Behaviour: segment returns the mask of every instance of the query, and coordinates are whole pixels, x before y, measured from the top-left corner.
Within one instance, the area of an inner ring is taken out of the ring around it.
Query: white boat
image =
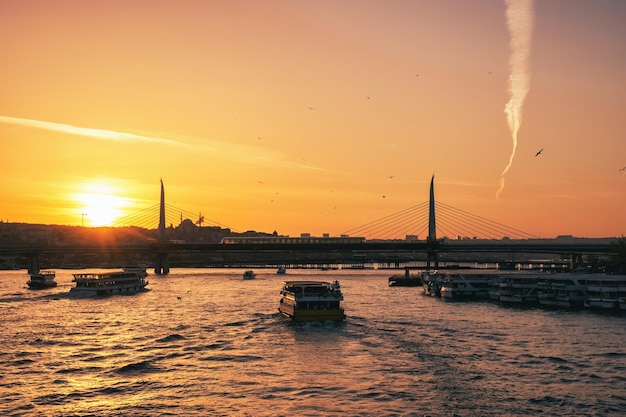
[[[145,278],[136,272],[122,272],[84,273],[73,274],[76,285],[70,289],[70,292],[79,295],[89,296],[96,295],[105,295],[130,294],[145,290],[148,282]]]
[[[253,270],[246,270],[243,274],[243,279],[246,280],[250,280],[255,278],[256,276],[256,275]]]
[[[554,275],[550,275],[538,278],[537,284],[538,300],[541,305],[546,306],[572,308],[582,307],[587,296],[587,275],[583,274],[558,274]]]
[[[518,273],[512,273],[500,276],[499,293],[500,302],[514,304],[534,304],[538,303],[538,289],[537,284],[538,276],[534,274]]]
[[[620,304],[620,298],[626,297],[626,275],[596,275],[587,279],[587,297],[584,303],[585,307],[591,308],[608,309],[613,309],[622,308]]]
[[[30,274],[30,279],[27,283],[30,289],[41,289],[52,288],[57,286],[55,279],[55,271],[41,271],[38,273]]]
[[[424,271],[422,274],[422,283],[424,294],[439,297],[441,293],[442,275],[436,272]]]
[[[441,283],[440,294],[442,299],[489,299],[489,285],[490,279],[493,279],[499,275],[494,272],[490,273],[481,271],[473,271],[469,270],[451,273],[447,272],[443,274],[443,278]]]
[[[332,283],[321,281],[286,281],[282,282],[281,296],[278,310],[284,316],[296,321],[304,322],[332,320],[333,321],[341,321],[345,319],[345,315],[344,310],[341,305],[343,298],[339,282],[336,280]]]
[[[494,275],[494,276],[488,279],[488,292],[489,300],[494,301],[499,301],[500,299],[500,276],[498,275]]]

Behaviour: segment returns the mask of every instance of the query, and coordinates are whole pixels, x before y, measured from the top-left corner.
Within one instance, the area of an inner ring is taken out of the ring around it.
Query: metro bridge
[[[570,259],[573,266],[581,264],[583,255],[607,255],[610,251],[610,242],[583,239],[579,241],[546,240],[443,204],[436,204],[434,196],[434,176],[430,184],[430,198],[427,204],[422,204],[351,230],[344,234],[354,236],[381,236],[385,233],[398,233],[408,217],[412,230],[417,230],[414,236],[403,239],[350,238],[280,239],[265,238],[263,242],[248,239],[232,243],[187,243],[168,240],[166,236],[165,195],[162,181],[159,211],[158,240],[142,244],[106,246],[93,245],[16,248],[0,248],[0,254],[20,254],[29,257],[29,273],[39,271],[39,254],[69,253],[80,254],[94,253],[141,254],[155,259],[154,268],[156,274],[168,274],[170,266],[170,256],[185,254],[203,254],[206,260],[204,264],[212,266],[249,265],[350,264],[376,263],[399,266],[418,261],[425,261],[426,268],[437,267],[444,254],[466,253],[486,255],[496,253],[511,257],[517,254],[552,254]],[[456,230],[447,225],[454,223],[465,235],[500,236],[486,239],[457,239],[437,238],[437,231]],[[446,225],[437,227],[436,211],[441,213]],[[417,240],[420,230],[428,231],[426,240]],[[422,221],[415,220],[425,215]]]

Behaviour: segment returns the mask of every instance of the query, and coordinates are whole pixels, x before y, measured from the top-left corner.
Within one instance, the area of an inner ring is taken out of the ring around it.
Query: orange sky
[[[584,237],[622,236],[626,231],[626,160],[626,2],[619,0],[556,0],[535,2],[530,61],[530,89],[524,103],[517,149],[502,192],[496,200],[501,174],[513,149],[505,114],[510,51],[504,1],[190,1],[29,1],[0,0],[0,129],[1,221],[95,226],[158,203],[160,177],[165,183],[168,203],[241,231],[250,229],[298,236],[301,232],[338,234],[428,200],[428,186],[433,172],[438,201],[543,238],[567,234]]]

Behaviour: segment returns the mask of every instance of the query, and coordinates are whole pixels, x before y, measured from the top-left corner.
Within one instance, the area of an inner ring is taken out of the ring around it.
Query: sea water
[[[84,298],[70,297],[72,271],[57,271],[57,288],[36,291],[27,289],[26,271],[0,271],[0,416],[464,416],[512,416],[547,415],[580,416],[626,416],[626,314],[511,307],[489,302],[449,302],[423,295],[421,288],[388,287],[387,279],[394,271],[374,270],[288,270],[286,275],[277,275],[273,269],[257,269],[255,280],[244,280],[240,269],[175,269],[167,276],[149,275],[149,291],[133,295]],[[345,302],[346,322],[295,324],[281,317],[277,310],[282,279],[340,280]]]

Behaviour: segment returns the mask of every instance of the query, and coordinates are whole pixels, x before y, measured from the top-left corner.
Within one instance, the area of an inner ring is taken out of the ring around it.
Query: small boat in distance
[[[321,281],[283,281],[280,293],[281,296],[278,311],[284,316],[298,322],[309,322],[330,320],[333,321],[341,321],[345,319],[344,309],[340,306],[343,298],[339,282],[336,280],[332,283]]]
[[[30,279],[27,283],[30,289],[41,289],[52,288],[57,286],[55,279],[55,271],[41,271],[35,274],[30,274]]]
[[[410,274],[409,268],[405,268],[405,274],[395,274],[388,278],[388,286],[401,286],[408,287],[423,286],[422,274]]]
[[[76,285],[70,289],[70,293],[86,296],[101,295],[132,294],[144,290],[148,283],[145,277],[136,272],[129,272],[119,271],[117,272],[91,273],[83,273],[73,274]]]
[[[282,275],[286,274],[286,267],[281,265],[282,266],[279,266],[277,270],[277,274]]]
[[[256,275],[253,270],[246,270],[243,275],[243,279],[246,280],[250,280],[255,278],[256,276]]]

